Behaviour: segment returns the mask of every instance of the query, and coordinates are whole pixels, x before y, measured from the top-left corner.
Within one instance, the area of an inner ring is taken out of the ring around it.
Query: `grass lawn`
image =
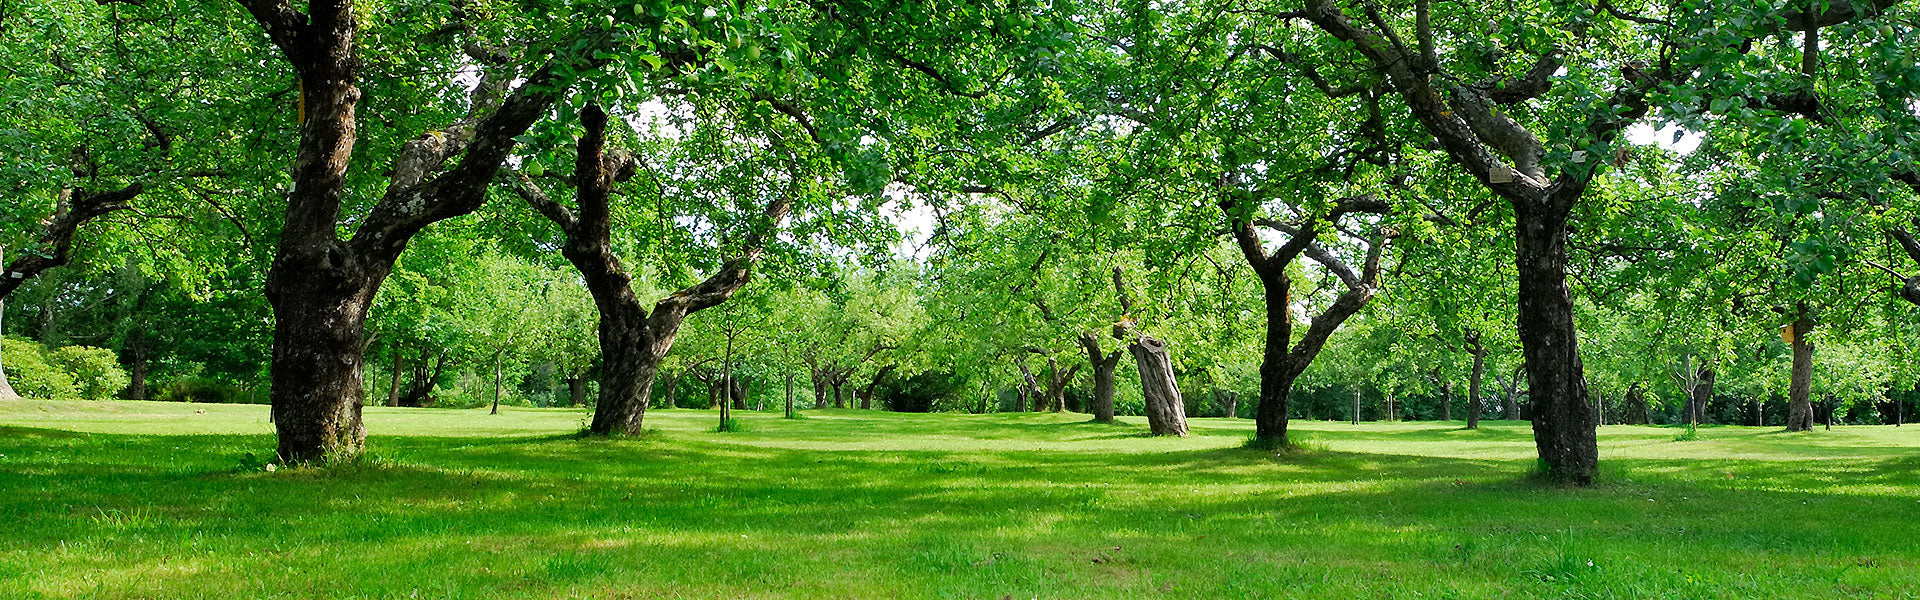
[[[1480,432],[1434,423],[1362,424],[1295,422],[1313,449],[1285,456],[1241,448],[1249,422],[1199,418],[1189,439],[1148,438],[1139,419],[1115,427],[1087,423],[1085,415],[901,415],[862,411],[809,411],[804,421],[742,411],[746,432],[712,433],[717,417],[709,411],[650,411],[644,440],[574,440],[587,414],[581,410],[366,409],[372,460],[348,468],[264,471],[274,443],[262,406],[0,401],[0,598],[1853,598],[1920,598],[1920,427],[1845,427],[1799,434],[1740,427],[1703,427],[1698,441],[1675,442],[1676,429],[1609,425],[1601,431],[1604,482],[1593,489],[1565,489],[1530,483],[1532,444],[1526,423],[1488,422]]]

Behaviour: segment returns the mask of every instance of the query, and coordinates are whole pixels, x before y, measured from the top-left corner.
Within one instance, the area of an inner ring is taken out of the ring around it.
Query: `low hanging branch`
[[[47,270],[65,265],[70,260],[74,237],[80,228],[94,219],[113,213],[132,209],[132,200],[145,191],[141,183],[133,183],[121,189],[96,193],[88,193],[82,190],[62,191],[54,214],[43,222],[43,229],[33,250],[25,252],[6,265],[6,271],[0,275],[0,299],[4,299],[26,282]]]

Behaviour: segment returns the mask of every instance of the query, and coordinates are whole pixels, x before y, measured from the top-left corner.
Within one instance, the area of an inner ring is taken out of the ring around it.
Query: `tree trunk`
[[[1046,400],[1050,409],[1057,414],[1065,410],[1065,396],[1068,387],[1080,368],[1077,364],[1063,372],[1055,358],[1048,357],[1049,373],[1046,390]]]
[[[140,401],[148,400],[148,382],[150,363],[147,345],[144,336],[135,338],[134,343],[128,345],[129,357],[129,385],[124,396],[129,400]]]
[[[1029,405],[1034,410],[1040,410],[1042,401],[1034,396],[1040,395],[1040,386],[1036,377],[1028,366],[1024,358],[1016,363],[1022,375],[1016,412],[1029,412]]]
[[[587,387],[585,378],[577,374],[566,378],[569,392],[569,407],[578,407],[584,405],[587,395]]]
[[[819,369],[811,369],[810,377],[815,398],[815,409],[825,409],[829,407],[829,387],[826,380],[828,376]]]
[[[514,179],[515,190],[541,214],[558,225],[567,238],[561,251],[583,276],[600,314],[599,338],[602,356],[601,393],[588,431],[600,435],[631,435],[643,432],[643,421],[660,364],[670,350],[687,316],[725,302],[750,280],[749,268],[763,252],[767,232],[749,233],[740,245],[740,254],[730,258],[705,280],[681,289],[656,302],[649,315],[632,289],[631,278],[611,246],[610,198],[614,184],[632,175],[631,158],[605,153],[607,114],[596,104],[589,104],[579,115],[587,133],[578,141],[573,179],[578,213],[549,199],[525,174]],[[767,224],[779,225],[791,210],[791,200],[784,194],[769,202],[761,216]]]
[[[1140,373],[1143,397],[1151,433],[1155,435],[1171,435],[1185,437],[1188,432],[1183,399],[1177,385],[1165,341],[1142,334],[1129,347]]]
[[[0,357],[0,400],[18,400],[22,399],[11,385],[6,375],[4,367],[4,357]],[[4,301],[0,301],[0,315],[4,314]],[[0,263],[4,263],[4,256],[0,254]],[[4,328],[0,328],[0,333],[4,332]]]
[[[1453,394],[1453,383],[1449,381],[1441,385],[1442,396],[1441,409],[1441,420],[1450,422],[1452,420],[1451,413],[1451,405]]]
[[[845,394],[844,383],[838,376],[832,383],[833,403],[833,407],[837,409],[843,409],[847,407]]]
[[[1361,419],[1362,401],[1362,393],[1360,388],[1355,384],[1354,391],[1354,397],[1351,415],[1351,424],[1358,425]]]
[[[1708,424],[1707,413],[1707,406],[1711,399],[1717,377],[1715,370],[1703,362],[1698,372],[1699,383],[1695,388],[1692,400],[1690,404],[1692,412],[1688,417],[1690,423],[1698,425]]]
[[[1792,367],[1789,391],[1789,413],[1786,426],[1787,431],[1806,431],[1811,429],[1814,423],[1813,408],[1810,403],[1813,348],[1806,337],[1813,327],[1812,319],[1803,315],[1790,324],[1792,356]]]
[[[283,250],[269,277],[268,295],[276,316],[271,368],[272,382],[269,394],[279,441],[277,456],[287,463],[303,463],[326,459],[347,459],[360,454],[366,433],[361,417],[360,349],[365,316],[377,284],[334,261],[342,259],[330,251],[320,251],[316,257]]]
[[[1639,383],[1636,382],[1630,385],[1625,394],[1625,399],[1627,416],[1623,419],[1625,423],[1643,425],[1648,424],[1650,416],[1644,393]]]
[[[1483,348],[1479,347],[1477,335],[1471,340],[1475,347],[1472,353],[1472,366],[1469,384],[1469,398],[1467,408],[1467,429],[1477,429],[1481,415],[1484,411],[1484,395],[1483,385],[1485,369],[1485,358],[1486,354]]]
[[[746,401],[748,393],[747,383],[738,378],[730,376],[729,374],[730,386],[729,396],[731,399],[731,406],[733,410],[747,410]]]
[[[878,370],[861,392],[860,396],[862,409],[871,409],[874,396],[878,386],[897,368],[897,365],[885,365]]]
[[[1237,417],[1237,393],[1232,391],[1223,390],[1216,388],[1214,392],[1216,398],[1216,402],[1220,407],[1224,418],[1232,419]]]
[[[1759,398],[1755,398],[1751,404],[1751,426],[1758,427],[1764,426],[1764,399]]]
[[[504,351],[496,352],[494,369],[495,371],[493,381],[492,407],[490,415],[495,415],[499,414],[499,404],[502,388],[502,375],[503,369]]]
[[[790,369],[785,372],[785,417],[790,419],[794,417],[795,411],[794,403],[793,374]]]
[[[1518,328],[1533,407],[1532,420],[1537,450],[1551,478],[1578,485],[1591,485],[1598,464],[1596,416],[1591,408],[1578,347],[1571,299],[1566,280],[1568,219],[1573,199],[1558,197],[1559,191],[1542,204],[1514,201],[1518,284]]]
[[[397,341],[393,345],[393,358],[387,398],[385,405],[389,407],[400,407],[400,392],[402,380],[402,374],[405,369],[403,351],[404,347]]]
[[[1110,353],[1103,353],[1098,337],[1091,332],[1082,332],[1078,341],[1087,354],[1093,377],[1093,396],[1091,410],[1095,422],[1104,423],[1114,423],[1114,400],[1115,374],[1121,353],[1118,349]]]

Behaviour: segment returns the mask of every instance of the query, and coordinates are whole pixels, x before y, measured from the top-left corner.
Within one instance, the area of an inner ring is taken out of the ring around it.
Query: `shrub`
[[[117,356],[111,350],[82,346],[69,346],[54,350],[47,355],[48,362],[58,366],[72,377],[80,398],[87,400],[111,400],[132,382],[127,372],[120,367]]]
[[[167,381],[153,390],[152,399],[158,401],[198,403],[247,403],[247,397],[243,390],[237,386],[214,379],[197,377],[182,377]]]
[[[72,400],[81,398],[80,388],[73,375],[48,360],[46,349],[38,343],[24,338],[7,337],[0,341],[0,365],[4,366],[11,385],[22,397],[50,400]]]

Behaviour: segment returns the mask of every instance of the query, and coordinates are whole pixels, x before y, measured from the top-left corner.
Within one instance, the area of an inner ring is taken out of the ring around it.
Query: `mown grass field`
[[[1530,482],[1532,444],[1525,423],[1492,422],[1476,433],[1446,424],[1297,423],[1312,449],[1284,456],[1241,448],[1251,423],[1199,418],[1190,439],[1143,438],[1144,424],[1094,425],[1082,415],[900,415],[861,411],[810,411],[804,421],[740,412],[748,431],[713,434],[714,412],[682,410],[650,411],[652,434],[641,440],[575,440],[582,410],[457,411],[368,408],[371,461],[329,470],[263,470],[274,443],[262,406],[24,402],[0,403],[0,598],[1920,598],[1920,427],[1846,427],[1800,434],[1736,427],[1703,427],[1699,441],[1675,442],[1675,429],[1613,426],[1601,430],[1605,481],[1593,489],[1563,489]]]

